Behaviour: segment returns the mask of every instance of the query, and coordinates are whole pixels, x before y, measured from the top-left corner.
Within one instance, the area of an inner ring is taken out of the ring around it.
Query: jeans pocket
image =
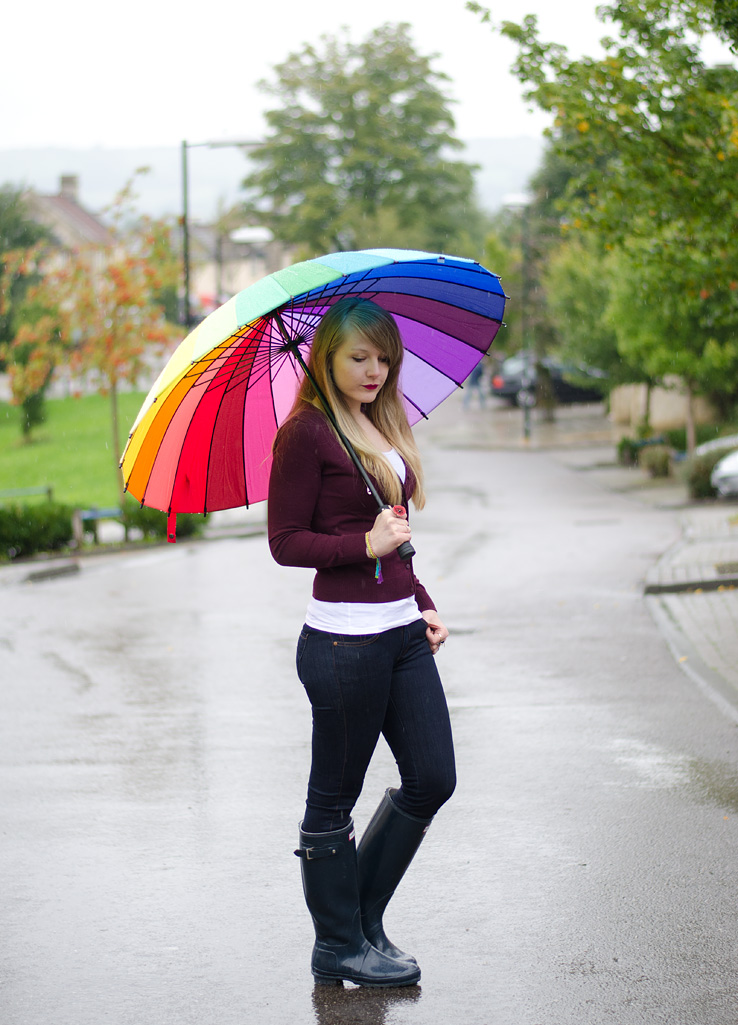
[[[335,647],[342,648],[363,648],[372,645],[378,638],[382,636],[381,633],[367,635],[334,635],[333,643]]]
[[[301,667],[301,663],[310,637],[310,631],[304,627],[298,639],[296,651],[296,667],[298,678],[302,679],[300,671]]]

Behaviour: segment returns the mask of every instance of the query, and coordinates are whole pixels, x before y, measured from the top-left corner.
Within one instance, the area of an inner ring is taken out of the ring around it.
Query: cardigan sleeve
[[[414,575],[415,591],[415,596],[416,602],[421,613],[430,610],[436,611],[436,607],[432,599],[420,581]]]
[[[321,569],[363,561],[367,559],[364,533],[330,534],[316,532],[312,525],[321,488],[324,438],[313,422],[292,417],[280,430],[275,441],[273,463],[270,476],[268,502],[268,534],[271,553],[276,562],[282,565]]]

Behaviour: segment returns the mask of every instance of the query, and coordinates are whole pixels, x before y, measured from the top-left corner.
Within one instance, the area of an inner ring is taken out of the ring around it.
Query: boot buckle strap
[[[294,851],[295,855],[306,860],[316,860],[337,855],[342,845],[340,844],[321,847],[307,847],[298,849]]]

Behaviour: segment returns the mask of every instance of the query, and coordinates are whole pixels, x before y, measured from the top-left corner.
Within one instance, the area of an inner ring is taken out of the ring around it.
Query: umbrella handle
[[[400,558],[404,560],[411,559],[416,553],[410,541],[406,541],[401,544],[397,550]]]
[[[396,549],[401,559],[406,560],[411,559],[416,553],[415,549],[409,541],[404,542]],[[384,504],[381,506],[381,510],[390,509],[398,514],[406,512],[403,506],[391,506]]]

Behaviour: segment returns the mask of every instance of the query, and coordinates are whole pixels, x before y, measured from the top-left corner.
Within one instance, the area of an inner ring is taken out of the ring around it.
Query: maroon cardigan
[[[375,581],[375,562],[366,554],[365,533],[372,528],[378,511],[376,503],[323,414],[314,407],[306,406],[282,425],[276,437],[268,500],[268,534],[271,553],[280,565],[317,568],[312,594],[318,600],[330,602],[383,603],[414,596],[421,612],[436,607],[413,573],[411,561],[403,561],[395,551],[381,558],[383,583]],[[408,467],[402,502],[407,508],[416,480]]]

